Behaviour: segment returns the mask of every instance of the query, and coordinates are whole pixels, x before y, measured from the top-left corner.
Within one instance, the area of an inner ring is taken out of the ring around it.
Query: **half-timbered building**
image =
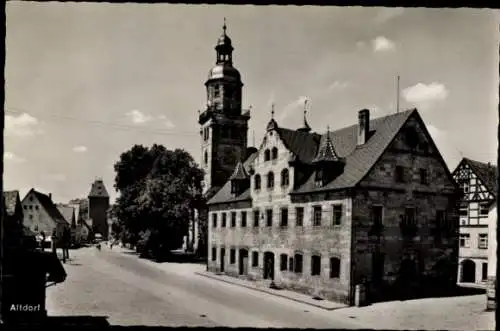
[[[490,240],[495,240],[494,236],[489,235],[489,228],[495,225],[497,220],[496,211],[497,181],[497,170],[496,166],[480,162],[467,158],[463,158],[453,173],[453,177],[462,190],[462,198],[459,207],[459,219],[460,223],[459,240],[459,261],[457,282],[463,283],[477,284],[481,286],[487,285],[488,279],[488,273],[494,269],[490,266],[488,250]]]

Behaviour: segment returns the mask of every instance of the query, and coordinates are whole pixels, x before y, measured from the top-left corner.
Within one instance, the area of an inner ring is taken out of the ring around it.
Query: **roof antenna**
[[[400,77],[398,74],[397,79],[397,83],[396,100],[396,112],[399,113],[400,107]]]

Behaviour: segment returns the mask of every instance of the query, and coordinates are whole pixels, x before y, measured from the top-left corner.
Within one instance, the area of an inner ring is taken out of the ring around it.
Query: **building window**
[[[383,226],[383,207],[381,206],[372,206],[372,225],[375,227],[379,228]]]
[[[26,211],[28,209],[27,206],[28,205],[24,205],[23,207]]]
[[[295,254],[294,259],[294,269],[295,273],[302,273],[303,267],[302,269],[303,258],[301,254]]]
[[[236,227],[236,212],[231,212],[231,227]]]
[[[478,235],[478,248],[481,249],[487,249],[488,247],[488,235],[486,233],[482,233]]]
[[[488,203],[484,203],[484,202],[479,204],[480,211],[480,215],[487,216],[489,212],[489,208]]]
[[[468,204],[462,203],[461,205],[460,203],[459,214],[461,216],[468,216]]]
[[[206,165],[208,162],[208,154],[206,150],[204,153],[204,164]]]
[[[340,204],[336,204],[338,205],[333,205],[333,215],[332,213],[333,219],[333,225],[341,225],[342,217],[342,205]]]
[[[219,85],[214,85],[213,88],[213,94],[214,98],[218,98],[220,95],[220,89]]]
[[[316,276],[321,274],[321,256],[313,255],[311,258],[311,274],[312,276]]]
[[[425,185],[429,184],[428,183],[428,173],[427,169],[421,169],[419,170],[420,174],[420,184]]]
[[[254,178],[254,189],[256,190],[260,190],[261,188],[261,176],[258,174],[256,174]]]
[[[212,224],[213,228],[217,228],[217,214],[215,213],[213,214],[212,215]]]
[[[270,150],[268,149],[266,149],[264,153],[264,161],[269,161],[270,159]]]
[[[39,206],[37,205],[35,205],[35,210],[39,210]]]
[[[288,263],[288,270],[291,272],[293,272],[294,268],[293,267],[293,257],[290,257]]]
[[[322,209],[321,206],[314,206],[313,209],[313,226],[320,226],[321,224],[322,213]]]
[[[246,227],[247,225],[247,213],[246,211],[242,211],[241,214],[241,227]]]
[[[273,172],[269,172],[267,176],[267,188],[274,188],[274,174]]]
[[[217,254],[217,250],[216,247],[212,247],[212,261],[216,261]]]
[[[29,209],[32,210],[33,208],[32,204],[31,206],[30,204]]]
[[[296,207],[296,226],[303,226],[304,214],[304,208],[302,207]]]
[[[401,223],[401,231],[404,236],[414,237],[417,233],[416,214],[416,209],[413,207],[406,207],[405,210],[405,214],[403,215],[403,219]]]
[[[288,226],[288,208],[282,208],[281,211],[281,217],[280,226],[284,227]]]
[[[30,221],[31,220],[33,219],[33,215],[30,214],[29,217]]]
[[[482,281],[486,281],[488,277],[488,263],[484,262],[482,264]]]
[[[230,264],[235,264],[236,258],[236,250],[234,249],[230,249]]]
[[[259,253],[254,251],[253,253],[252,251],[252,267],[258,267],[259,263],[258,259],[259,257]]]
[[[273,211],[272,209],[268,209],[267,211],[266,209],[266,225],[269,227],[271,227],[273,222]]]
[[[34,231],[38,231],[38,226],[37,223],[34,227]]]
[[[459,238],[459,243],[460,247],[462,247],[466,248],[470,247],[470,234],[466,233],[460,233]]]
[[[331,259],[330,257],[330,278],[340,278],[340,259],[336,257],[332,257]]]
[[[259,210],[254,210],[253,213],[254,223],[254,227],[259,227],[259,220],[260,214]]]
[[[400,183],[404,183],[404,167],[400,166],[396,166],[395,174],[396,180],[396,182]]]
[[[226,227],[227,217],[226,213],[222,213],[222,222],[221,227],[224,227],[222,228]]]
[[[281,254],[280,257],[280,269],[281,271],[285,271],[287,270],[287,266],[288,258],[286,254]]]
[[[289,184],[289,170],[287,169],[283,169],[281,172],[281,186],[283,187],[287,187]]]
[[[275,147],[273,147],[272,150],[272,154],[271,158],[274,160],[278,158],[278,149]]]

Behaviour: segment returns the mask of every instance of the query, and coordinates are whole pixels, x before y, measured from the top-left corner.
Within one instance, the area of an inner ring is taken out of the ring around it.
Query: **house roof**
[[[46,211],[53,220],[58,223],[63,224],[68,224],[63,216],[58,209],[49,196],[37,191],[33,189],[31,189],[23,200],[24,201],[32,192],[40,203],[42,208],[46,210]]]
[[[355,186],[364,178],[379,159],[412,114],[418,114],[416,109],[409,110],[386,116],[372,119],[369,125],[370,130],[369,138],[364,145],[358,145],[357,135],[358,123],[335,131],[322,134],[313,133],[277,127],[276,130],[287,149],[293,153],[292,160],[307,164],[312,164],[316,157],[324,150],[326,156],[329,149],[333,150],[336,156],[345,162],[344,172],[325,186],[316,187],[313,173],[298,187],[290,193],[295,194],[349,188]],[[223,203],[247,200],[251,198],[249,189],[236,197],[231,193],[229,180],[208,203],[210,204]],[[247,172],[258,153],[255,153],[245,161],[244,165]]]
[[[246,171],[244,166],[242,162],[238,162],[234,171],[232,175],[231,175],[229,179],[232,180],[234,179],[237,180],[239,179],[242,180],[249,178],[248,172]]]
[[[5,209],[6,213],[10,216],[14,215],[17,207],[18,203],[20,203],[19,192],[20,191],[14,190],[10,191],[4,191],[3,194],[4,201],[5,205]]]
[[[314,162],[334,162],[339,161],[339,158],[336,152],[329,134],[327,134],[325,139],[323,139],[322,143],[319,148],[316,156],[313,161]]]
[[[96,197],[109,198],[109,195],[106,189],[102,179],[96,179],[92,185],[91,190],[88,196],[89,198],[92,197]]]
[[[489,192],[497,196],[498,188],[498,179],[497,166],[477,161],[467,158],[463,158],[463,162],[465,162],[469,165],[472,170],[481,181],[485,185]]]
[[[71,206],[61,204],[57,204],[56,206],[59,211],[66,221],[67,222],[70,224],[72,224],[75,218],[75,208]]]
[[[208,204],[227,203],[231,202],[244,201],[251,199],[250,192],[250,188],[248,188],[238,195],[234,195],[231,191],[231,183],[229,179],[217,192],[208,202]],[[258,154],[257,152],[250,154],[249,156],[242,165],[246,173],[250,172],[250,167],[253,161],[254,161]]]
[[[356,124],[329,133],[329,138],[331,139],[337,155],[345,160],[345,164],[344,171],[336,178],[325,186],[320,187],[316,187],[313,173],[302,185],[290,193],[304,193],[316,191],[322,191],[349,188],[358,184],[368,173],[384,152],[411,115],[415,113],[419,114],[416,109],[411,109],[406,111],[382,117],[372,119],[369,124],[370,132],[369,139],[362,145],[357,145],[357,135],[358,125]],[[327,134],[321,136],[321,146],[327,139]]]

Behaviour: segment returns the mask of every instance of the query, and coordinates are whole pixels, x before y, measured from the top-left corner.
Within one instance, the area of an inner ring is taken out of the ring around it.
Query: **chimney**
[[[358,145],[363,145],[367,141],[370,128],[369,127],[370,118],[369,111],[368,109],[363,109],[358,112]]]
[[[52,194],[50,193],[48,193],[48,196],[51,201],[52,201]]]

